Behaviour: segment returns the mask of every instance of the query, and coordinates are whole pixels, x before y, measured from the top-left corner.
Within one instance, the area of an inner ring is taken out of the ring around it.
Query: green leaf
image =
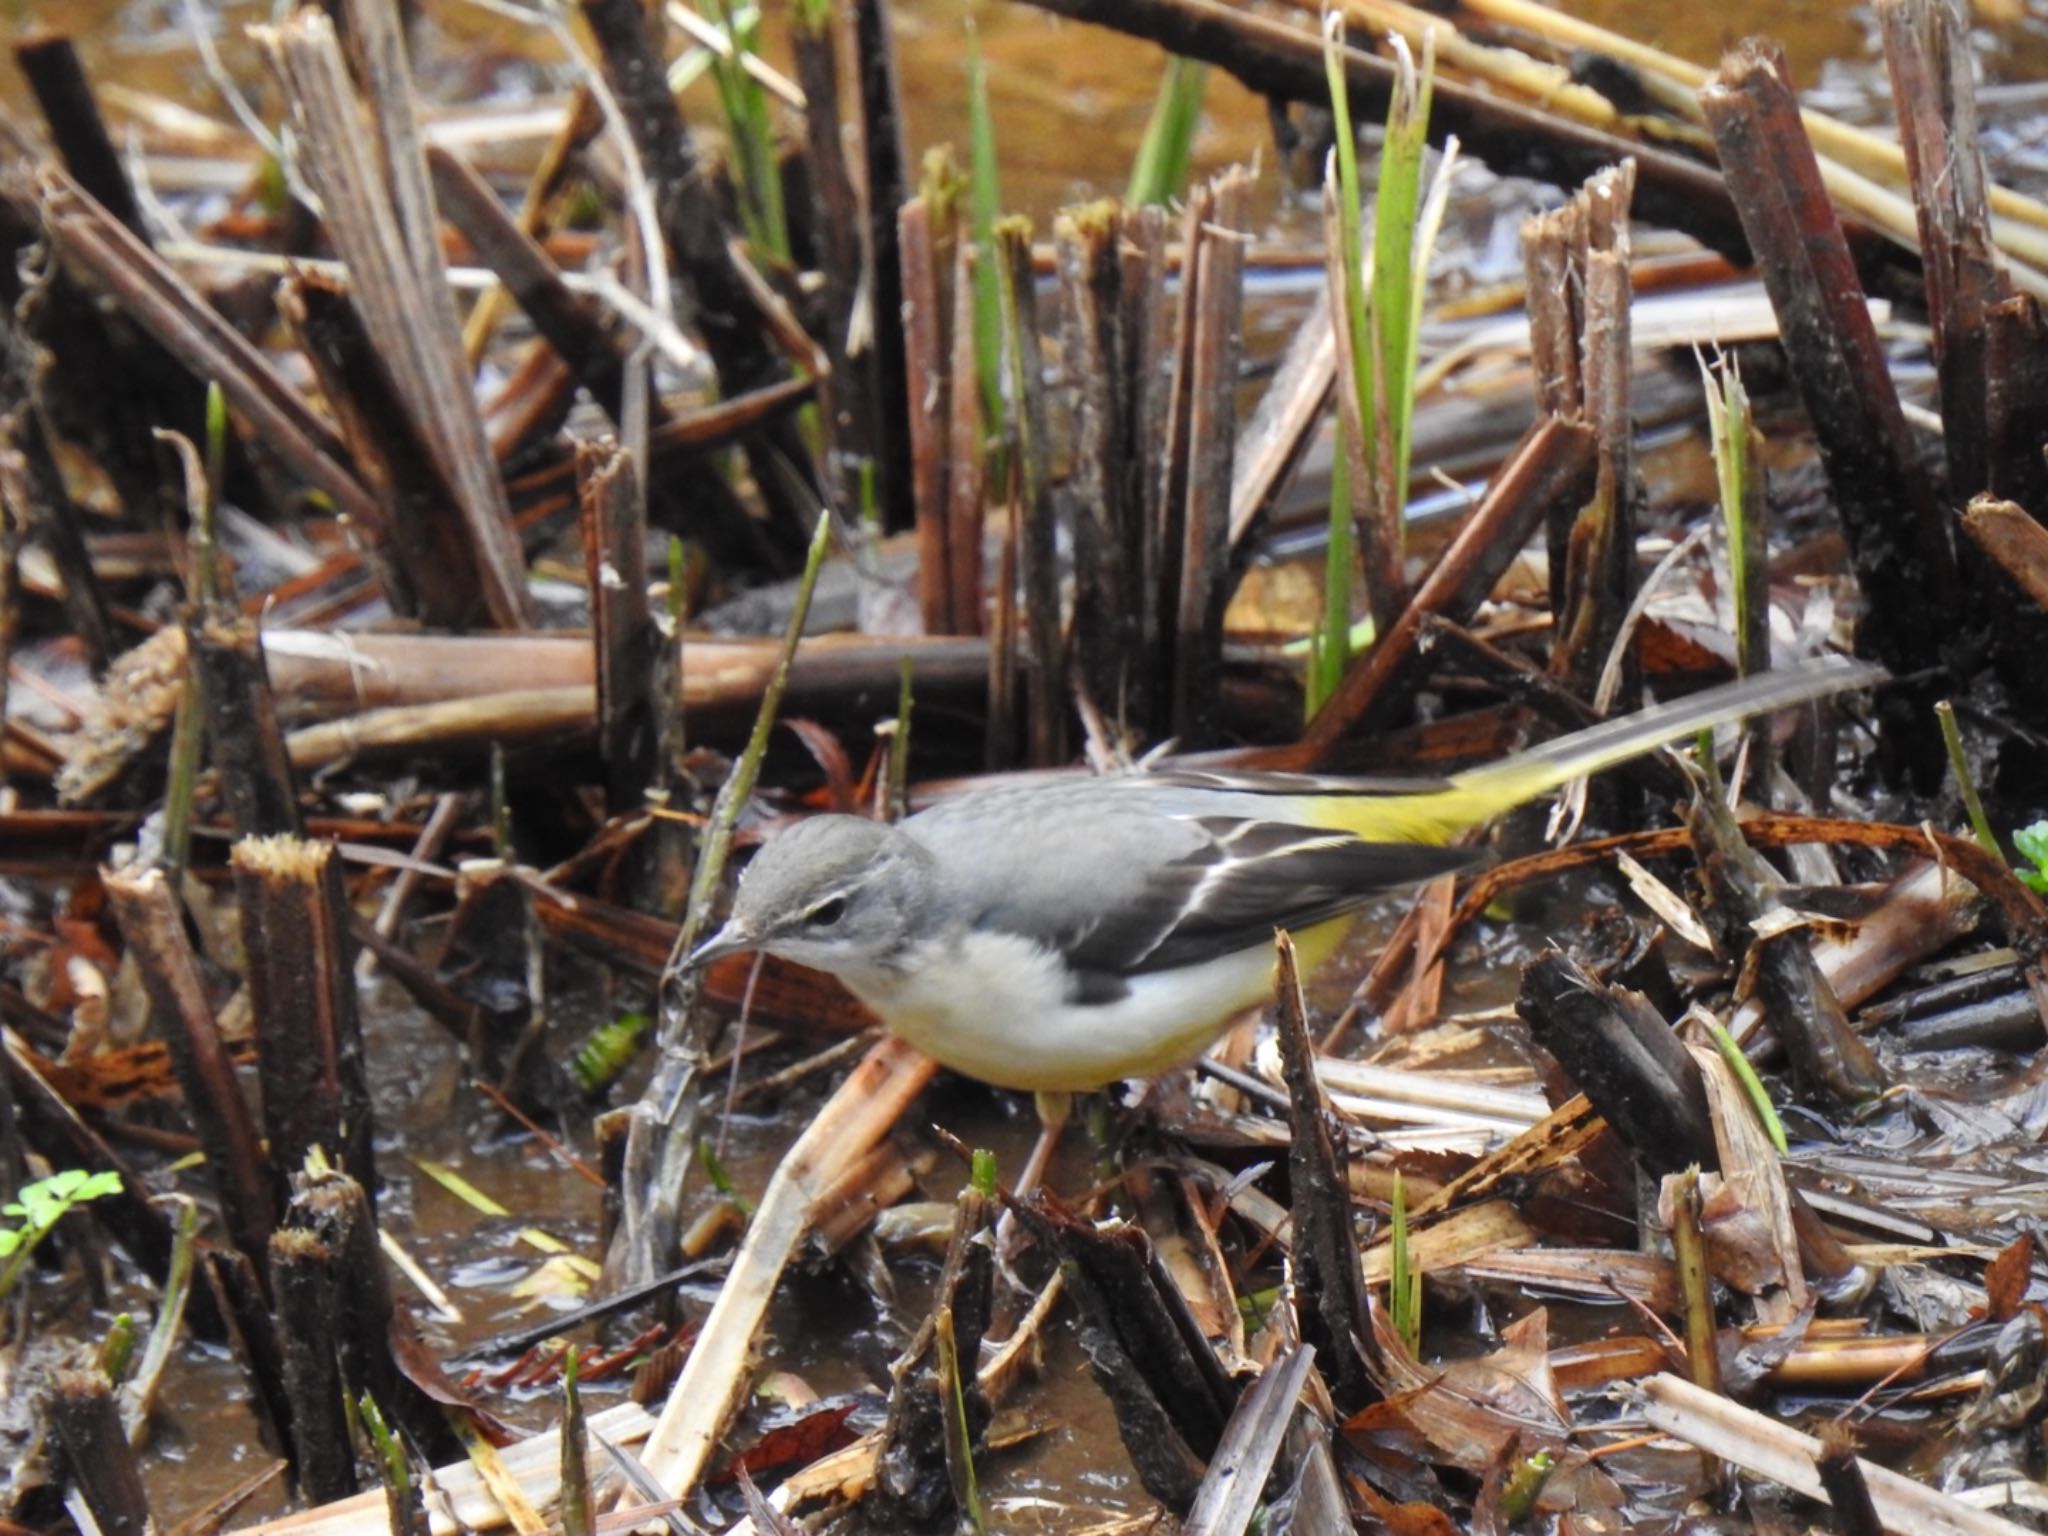
[[[2038,870],[2048,870],[2048,820],[2041,820],[2019,829],[2012,834],[2012,840],[2016,850]]]

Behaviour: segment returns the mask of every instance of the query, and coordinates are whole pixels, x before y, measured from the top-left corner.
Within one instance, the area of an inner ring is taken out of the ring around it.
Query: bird
[[[997,1087],[1035,1092],[1049,1128],[1063,1118],[1067,1095],[1161,1074],[1198,1058],[1232,1020],[1271,997],[1275,929],[1293,933],[1303,973],[1331,954],[1359,908],[1378,895],[1472,866],[1484,856],[1451,840],[1579,778],[1725,723],[1880,681],[1881,668],[1834,656],[1797,668],[1763,673],[1593,725],[1490,764],[1440,779],[1366,779],[1169,767],[1104,775],[1026,774],[946,797],[893,824],[841,813],[810,816],[769,837],[740,878],[727,922],[687,957],[691,969],[728,954],[758,950],[835,976],[890,1030],[943,1065]]]

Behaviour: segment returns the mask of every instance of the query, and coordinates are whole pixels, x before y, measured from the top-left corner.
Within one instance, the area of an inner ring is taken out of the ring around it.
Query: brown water
[[[427,1319],[429,1337],[448,1351],[531,1318],[509,1286],[536,1265],[515,1234],[526,1223],[544,1226],[585,1253],[595,1253],[596,1206],[592,1190],[533,1145],[486,1144],[498,1121],[464,1084],[455,1051],[388,986],[369,993],[390,1227],[462,1308],[463,1322]],[[965,139],[963,28],[971,19],[987,57],[1006,201],[1044,223],[1061,204],[1120,191],[1147,118],[1162,56],[1152,46],[1055,20],[1024,5],[925,0],[895,10],[912,147]],[[1149,1507],[1130,1483],[1109,1414],[1061,1331],[1031,1405],[1060,1426],[1049,1437],[987,1468],[1003,1530],[1074,1530],[1112,1513]],[[1826,83],[1832,108],[1859,117],[1858,94],[1881,77],[1868,10],[1827,1],[1737,0],[1715,7],[1576,0],[1566,8],[1706,63],[1746,31],[1767,29],[1785,43],[1801,84]],[[239,1377],[230,1361],[192,1349],[169,1382],[149,1480],[159,1516],[173,1522],[223,1492],[268,1458],[252,1441]],[[198,66],[178,0],[16,0],[0,26],[61,25],[74,33],[94,77],[149,91],[225,120],[221,97]],[[455,0],[426,0],[420,67],[429,96],[445,102],[519,102],[563,84],[550,40]],[[830,1287],[830,1306],[780,1305],[765,1364],[802,1374],[823,1394],[865,1389],[912,1308],[878,1321],[853,1289],[829,1279],[800,1287],[809,1302]],[[1262,156],[1270,164],[1264,103],[1224,76],[1213,74],[1196,161],[1201,170]],[[736,1120],[725,1160],[743,1190],[759,1191],[783,1148],[817,1102],[817,1089],[797,1094],[774,1115]],[[1017,1166],[1029,1134],[1028,1118],[989,1094],[950,1091],[936,1108],[953,1130]],[[2048,37],[2038,21],[1983,30],[1992,81],[2037,79],[2048,73]],[[268,5],[209,7],[230,72],[266,101],[260,66],[239,27],[268,16]],[[519,1216],[484,1219],[409,1166],[408,1155],[447,1163]],[[613,1010],[586,975],[566,1035]],[[0,66],[0,103],[18,106],[25,93],[11,65]],[[548,1422],[553,1410],[545,1398],[510,1412],[531,1425]],[[708,85],[687,102],[694,122],[716,119]],[[928,1193],[949,1198],[958,1174],[942,1165]],[[825,1318],[859,1317],[859,1348]]]

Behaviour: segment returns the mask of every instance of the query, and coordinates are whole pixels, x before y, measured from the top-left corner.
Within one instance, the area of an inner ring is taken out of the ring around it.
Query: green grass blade
[[[1427,274],[1416,269],[1422,168],[1433,72],[1433,51],[1426,41],[1423,65],[1418,72],[1401,38],[1393,38],[1398,59],[1397,82],[1390,103],[1382,151],[1375,211],[1371,319],[1378,406],[1383,414],[1375,427],[1372,462],[1379,472],[1378,503],[1385,509],[1397,509],[1405,503],[1410,451],[1420,294]],[[1389,526],[1398,541],[1403,519],[1390,511]]]
[[[1126,203],[1132,207],[1166,204],[1184,193],[1191,169],[1194,139],[1199,125],[1206,89],[1207,65],[1178,55],[1169,57],[1126,192]]]
[[[986,438],[999,438],[1003,413],[1002,300],[996,261],[994,231],[1000,208],[997,149],[985,67],[976,32],[970,26],[968,57],[970,128],[969,209],[973,247],[973,316],[977,380],[982,402],[983,431]]]
[[[1362,205],[1355,139],[1343,59],[1344,35],[1342,16],[1332,11],[1324,20],[1325,69],[1332,109],[1339,192],[1340,258],[1343,267],[1344,321],[1350,334],[1355,386],[1362,422],[1374,420],[1373,368],[1368,317],[1368,282],[1362,246]],[[1375,445],[1369,430],[1364,445],[1367,470],[1376,474]]]

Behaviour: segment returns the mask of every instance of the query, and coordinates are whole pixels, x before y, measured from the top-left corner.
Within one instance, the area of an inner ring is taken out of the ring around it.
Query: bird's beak
[[[684,971],[693,971],[727,955],[744,952],[758,947],[754,934],[729,921],[722,929],[699,945],[688,957],[684,966]]]

